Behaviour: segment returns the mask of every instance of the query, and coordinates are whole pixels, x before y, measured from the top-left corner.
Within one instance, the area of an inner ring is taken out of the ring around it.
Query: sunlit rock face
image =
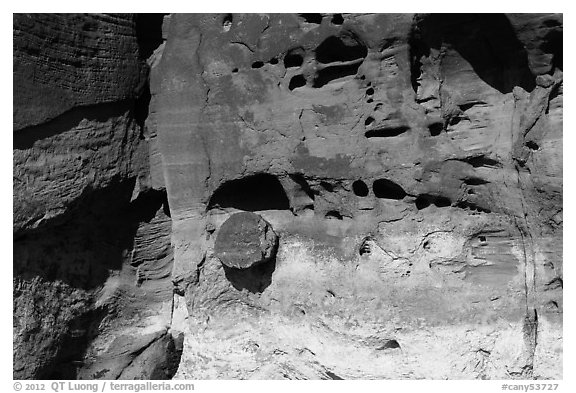
[[[47,376],[59,364],[69,364],[73,377],[103,379],[145,377],[249,379],[466,378],[562,378],[562,104],[563,100],[562,15],[544,14],[192,14],[161,16],[15,16],[15,80],[35,69],[65,70],[32,83],[32,90],[47,85],[66,92],[43,102],[21,86],[14,91],[15,377]],[[80,329],[83,352],[70,354],[58,349]],[[38,308],[41,301],[63,312],[57,315],[26,312]],[[102,55],[73,56],[79,63],[68,69],[64,56],[89,51]],[[59,37],[36,51],[32,47],[42,34]],[[224,261],[222,250],[232,250],[238,260]],[[71,18],[64,32],[57,18]],[[48,331],[30,328],[47,325],[58,327]],[[82,87],[70,90],[70,79]],[[151,367],[147,355],[159,360]]]

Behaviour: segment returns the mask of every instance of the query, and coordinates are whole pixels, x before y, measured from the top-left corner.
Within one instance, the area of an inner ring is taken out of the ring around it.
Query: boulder
[[[220,261],[227,267],[239,269],[246,269],[259,264],[270,261],[275,255],[278,247],[278,237],[271,225],[258,214],[250,212],[242,212],[231,215],[222,225],[217,235],[214,248],[215,254]]]

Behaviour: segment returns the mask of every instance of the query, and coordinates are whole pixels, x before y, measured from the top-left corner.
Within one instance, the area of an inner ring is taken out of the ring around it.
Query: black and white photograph
[[[58,391],[41,381],[116,381],[179,383],[186,392],[196,389],[186,381],[239,380],[499,380],[489,391],[517,390],[516,380],[534,383],[525,390],[556,390],[570,369],[563,367],[563,13],[13,13],[12,382],[23,390]],[[59,391],[80,391],[80,382],[67,382]],[[38,381],[46,389],[30,388],[26,381]]]

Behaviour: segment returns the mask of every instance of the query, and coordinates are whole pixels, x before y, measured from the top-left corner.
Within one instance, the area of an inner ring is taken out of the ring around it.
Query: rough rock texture
[[[214,249],[215,256],[225,265],[230,268],[245,269],[270,261],[276,254],[278,245],[278,238],[269,223],[264,220],[261,216],[251,212],[244,212],[231,215],[221,226],[215,240]]]
[[[14,297],[14,378],[156,378],[170,376],[175,372],[183,338],[170,330],[173,290],[171,279],[173,252],[171,244],[171,222],[166,195],[154,151],[154,134],[148,130],[147,64],[143,60],[150,46],[159,44],[138,31],[139,19],[129,15],[35,15],[14,15]]]
[[[164,16],[15,16],[15,81],[33,69],[66,67],[66,56],[84,51],[94,43],[102,54],[39,82],[64,90],[74,98],[50,98],[48,107],[15,88],[14,179],[14,315],[15,377],[51,376],[66,363],[79,378],[133,378],[147,376],[185,378],[305,379],[412,378],[458,379],[562,378],[562,130],[563,102],[562,15],[546,14],[206,14]],[[279,239],[276,258],[245,270],[222,265],[217,240],[229,220],[240,212],[255,213],[272,226]],[[29,18],[36,18],[51,38],[35,54]],[[83,352],[68,353],[63,343],[78,339]],[[96,30],[78,30],[82,19],[98,21]],[[88,92],[69,92],[70,78]],[[80,83],[94,66],[100,75]],[[58,18],[71,18],[74,23],[59,23]]]

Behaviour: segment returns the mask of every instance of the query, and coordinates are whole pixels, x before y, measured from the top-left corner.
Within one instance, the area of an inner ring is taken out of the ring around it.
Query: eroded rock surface
[[[84,53],[99,33],[106,36],[94,51],[107,51],[97,59],[112,68],[78,92],[33,115],[24,115],[43,102],[15,97],[14,171],[15,295],[15,377],[54,376],[50,371],[60,364],[75,364],[73,377],[104,378],[166,377],[243,379],[466,378],[562,378],[562,130],[563,108],[562,15],[553,14],[177,14],[162,16],[69,16],[74,23],[59,24],[71,30],[50,42],[68,49],[34,51],[38,26],[29,27],[30,16],[15,16],[15,75],[25,75],[16,64],[66,66],[65,53]],[[234,220],[249,221],[253,240],[262,235],[257,223],[267,223],[279,237],[275,258],[245,258],[252,251],[222,261],[224,247],[239,249],[240,233],[226,229]],[[70,77],[79,83],[92,67],[102,67],[91,58],[36,84],[51,83],[66,92]],[[46,34],[53,35],[58,16],[37,17]],[[83,353],[67,353],[62,344],[78,336]],[[95,29],[74,33],[80,20],[97,21]]]
[[[176,370],[174,359],[181,353],[181,337],[170,330],[173,290],[171,275],[173,260],[170,211],[154,148],[153,116],[147,116],[149,97],[146,58],[148,48],[162,41],[162,37],[149,37],[138,32],[139,18],[129,15],[34,15],[14,15],[14,279],[14,311],[13,350],[15,379],[134,378],[170,377]],[[153,32],[154,24],[145,27]]]

